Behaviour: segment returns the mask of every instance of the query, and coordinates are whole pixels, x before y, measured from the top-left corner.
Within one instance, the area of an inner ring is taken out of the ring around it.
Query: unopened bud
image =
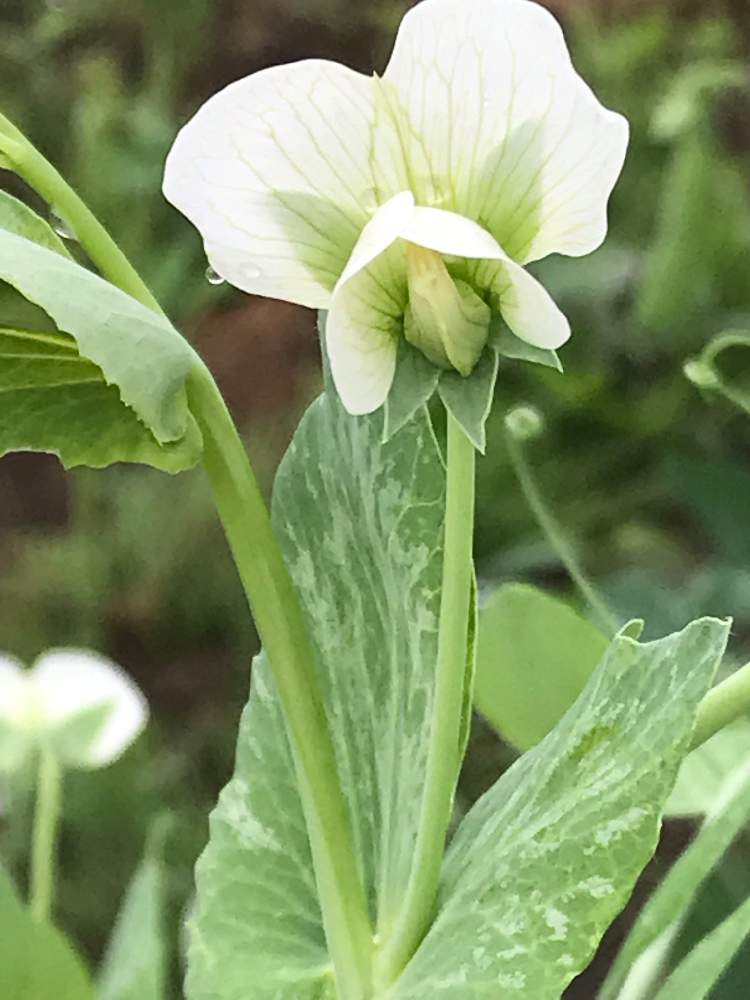
[[[508,412],[505,417],[505,425],[508,432],[519,441],[529,441],[539,436],[545,431],[544,418],[536,408],[528,405],[521,405]]]
[[[683,365],[683,373],[688,380],[700,389],[716,389],[720,387],[721,383],[719,378],[716,372],[711,365],[700,359],[696,358],[690,360]]]

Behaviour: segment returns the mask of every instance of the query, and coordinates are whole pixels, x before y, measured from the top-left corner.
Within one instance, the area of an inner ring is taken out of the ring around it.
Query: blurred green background
[[[527,579],[575,600],[564,572],[523,502],[503,445],[502,416],[516,403],[533,402],[545,416],[546,429],[529,454],[540,483],[595,580],[620,615],[645,617],[649,637],[661,634],[704,612],[735,617],[732,657],[748,657],[750,645],[750,420],[719,397],[704,396],[682,376],[683,363],[723,329],[750,330],[750,15],[748,0],[548,0],[564,23],[577,66],[604,102],[628,116],[632,127],[631,151],[611,204],[610,234],[604,247],[585,260],[549,259],[535,268],[572,321],[574,339],[563,351],[566,375],[521,365],[503,368],[489,427],[488,457],[480,462],[477,557],[483,585],[507,579]],[[208,812],[231,770],[235,735],[256,638],[200,472],[171,479],[141,468],[65,474],[52,458],[21,454],[0,462],[0,648],[28,660],[52,645],[90,645],[114,657],[148,694],[154,716],[146,736],[110,771],[68,779],[62,837],[59,917],[93,963],[100,954],[121,895],[155,815],[166,810],[176,816],[167,857],[174,927],[190,898],[192,864],[206,837]],[[58,166],[105,222],[178,324],[208,359],[245,434],[266,489],[302,410],[320,386],[314,315],[286,304],[246,297],[207,281],[200,239],[159,193],[163,159],[177,130],[206,97],[226,82],[268,65],[312,56],[337,59],[366,72],[382,67],[407,0],[2,0],[0,7],[0,106]],[[750,890],[750,841],[737,844],[705,893],[687,937],[709,928]],[[461,802],[474,799],[512,759],[510,751],[478,721],[462,781]],[[23,807],[8,811],[0,798],[0,851],[23,879],[27,822]],[[690,823],[669,823],[659,855],[637,891],[641,897],[692,835]],[[588,998],[623,929],[615,927],[590,971],[570,988],[570,997]],[[747,997],[750,958],[745,954],[719,986],[715,997]],[[721,357],[726,375],[741,387],[750,352],[740,348]],[[0,184],[37,205],[12,176],[0,173]]]

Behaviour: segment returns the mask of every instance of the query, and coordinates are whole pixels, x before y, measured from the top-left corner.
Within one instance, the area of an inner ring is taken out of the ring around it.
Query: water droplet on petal
[[[57,235],[62,239],[71,241],[76,240],[76,236],[72,227],[67,223],[63,217],[54,210],[49,213],[49,221],[50,225]]]
[[[221,275],[210,266],[206,267],[205,275],[206,281],[210,284],[216,286],[223,284],[225,280]]]
[[[253,279],[261,277],[263,273],[262,269],[256,264],[248,261],[244,268],[246,277],[252,280]]]

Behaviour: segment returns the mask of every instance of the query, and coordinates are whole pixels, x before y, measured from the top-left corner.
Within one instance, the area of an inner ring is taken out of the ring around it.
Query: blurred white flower
[[[148,707],[144,696],[130,678],[113,662],[95,653],[76,649],[56,649],[44,653],[28,671],[14,658],[0,655],[0,770],[12,770],[34,749],[44,746],[52,750],[65,766],[88,769],[106,766],[120,756],[134,741],[143,729],[148,717]]]
[[[569,324],[544,289],[522,266],[554,252],[578,257],[595,249],[606,235],[606,203],[623,164],[629,131],[625,119],[605,109],[573,69],[560,27],[549,12],[528,0],[423,0],[404,17],[385,76],[369,78],[336,63],[316,59],[267,69],[235,83],[210,99],[180,133],[166,163],[164,194],[200,229],[212,269],[241,290],[330,310],[325,336],[334,380],[343,403],[351,413],[371,412],[384,402],[393,379],[399,338],[405,336],[439,366],[469,374],[486,344],[491,311],[499,312],[515,335],[536,347],[557,349],[570,336]]]

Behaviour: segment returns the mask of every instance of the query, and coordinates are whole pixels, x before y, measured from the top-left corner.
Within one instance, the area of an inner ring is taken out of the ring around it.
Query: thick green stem
[[[44,922],[50,918],[53,901],[55,877],[56,840],[60,814],[62,794],[62,772],[58,760],[50,750],[43,749],[40,754],[36,792],[36,800],[32,844],[29,906],[34,919]]]
[[[216,502],[277,686],[293,748],[311,842],[328,944],[334,963],[341,1000],[364,1000],[371,995],[372,933],[364,894],[352,847],[349,818],[337,776],[337,764],[315,671],[314,659],[296,594],[277,544],[269,518],[242,443],[210,374],[199,366],[189,381],[190,405],[204,436],[204,464],[212,485]]]
[[[297,596],[279,549],[245,449],[210,373],[198,358],[188,383],[191,410],[204,436],[204,464],[212,484],[215,500],[276,682],[292,744],[310,838],[326,934],[341,1000],[367,1000],[371,995],[372,932],[363,888],[353,850],[348,813],[340,784],[335,754],[315,673],[314,656],[308,640]],[[159,314],[160,306],[109,234],[55,169],[6,118],[0,115],[0,153],[67,223],[94,264],[114,284]]]
[[[750,663],[748,663],[713,688],[703,699],[698,708],[696,724],[690,749],[695,749],[724,727],[750,712]]]
[[[379,958],[377,976],[378,985],[387,986],[396,979],[416,950],[433,919],[448,826],[450,821],[456,784],[461,762],[459,740],[466,679],[468,626],[471,607],[473,565],[472,559],[475,483],[475,449],[453,416],[448,412],[447,490],[444,532],[444,554],[435,693],[421,814],[410,876],[400,914]]]
[[[543,498],[532,475],[522,444],[512,433],[508,432],[506,438],[509,455],[520,486],[527,503],[548,541],[573,582],[596,615],[600,624],[609,635],[614,634],[619,626],[614,615],[588,578],[579,560],[567,540],[563,530],[554,517]]]
[[[81,246],[95,264],[104,272],[111,282],[156,312],[162,312],[159,305],[131,264],[94,215],[54,167],[7,118],[0,114],[0,152],[12,165],[14,171],[28,183],[51,207],[54,211],[71,229]]]

